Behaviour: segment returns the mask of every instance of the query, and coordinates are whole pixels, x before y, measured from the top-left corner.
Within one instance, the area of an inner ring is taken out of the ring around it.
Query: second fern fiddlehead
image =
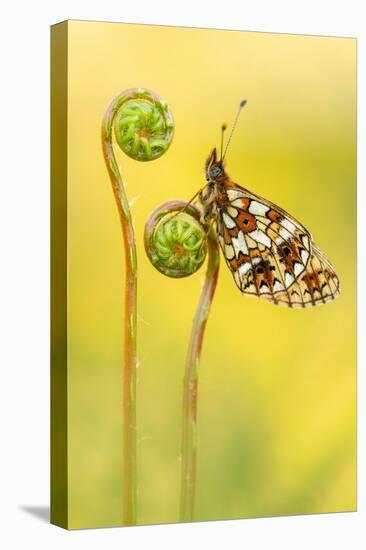
[[[146,224],[145,231],[145,246],[147,254],[154,267],[167,276],[175,278],[179,278],[191,275],[200,268],[204,261],[207,253],[208,258],[204,284],[202,288],[198,305],[194,316],[188,350],[186,358],[183,386],[182,419],[182,448],[180,516],[181,521],[194,521],[196,485],[197,451],[197,407],[199,370],[201,354],[205,329],[217,282],[219,269],[219,254],[217,238],[214,229],[203,227],[200,220],[201,214],[196,207],[183,201],[175,200],[164,204],[153,212]]]
[[[179,211],[186,204],[181,201],[170,201],[161,206],[152,213],[146,225],[145,234],[145,248],[152,264],[162,273],[173,278],[182,278],[190,275],[200,268],[205,259],[207,251],[206,234],[201,224],[192,214],[195,210],[190,210],[191,213],[181,212],[172,217],[171,212]]]
[[[154,160],[166,152],[172,140],[174,127],[172,116],[165,101],[153,92],[142,88],[135,88],[124,91],[113,100],[104,116],[102,126],[102,144],[104,159],[110,178],[119,214],[124,242],[126,279],[125,286],[124,351],[123,382],[123,525],[136,525],[136,372],[137,364],[136,349],[137,327],[137,257],[135,237],[131,213],[122,178],[116,159],[113,146],[113,132],[120,147],[126,154],[137,160],[144,161]]]

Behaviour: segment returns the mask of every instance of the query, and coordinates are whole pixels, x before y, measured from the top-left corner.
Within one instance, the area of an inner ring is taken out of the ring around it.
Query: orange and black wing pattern
[[[340,292],[339,280],[332,265],[320,249],[315,245],[310,234],[306,228],[286,212],[272,203],[234,184],[230,183],[226,190],[227,199],[225,203],[217,206],[217,228],[219,240],[227,264],[233,275],[236,284],[242,293],[259,297],[272,303],[301,308],[318,305],[334,299]]]

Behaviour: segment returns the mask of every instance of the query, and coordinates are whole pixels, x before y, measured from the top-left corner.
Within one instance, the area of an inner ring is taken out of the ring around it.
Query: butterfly
[[[224,158],[241,109],[247,101],[242,100],[223,156],[222,151],[223,135],[226,125],[222,127],[221,144],[221,158],[217,158],[216,147],[212,151],[205,164],[206,184],[198,194],[202,212],[202,222],[206,224],[215,223],[219,242],[228,267],[239,290],[244,294],[262,298],[274,304],[281,304],[289,307],[303,308],[324,303],[334,299],[340,292],[340,284],[335,270],[325,255],[314,242],[310,233],[302,224],[280,207],[231,181],[224,167]]]

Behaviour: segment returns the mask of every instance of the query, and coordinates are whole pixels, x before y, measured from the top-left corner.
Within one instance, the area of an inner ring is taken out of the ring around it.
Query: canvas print
[[[67,21],[52,27],[51,230],[52,253],[51,272],[51,522],[72,529],[356,511],[356,39],[346,38],[77,21]]]

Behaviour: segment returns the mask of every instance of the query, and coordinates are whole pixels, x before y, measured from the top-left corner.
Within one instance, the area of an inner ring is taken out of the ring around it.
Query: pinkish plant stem
[[[102,126],[102,144],[104,157],[110,178],[119,214],[124,244],[125,260],[125,299],[124,334],[123,387],[122,391],[123,397],[123,525],[136,525],[136,367],[137,363],[136,356],[137,297],[137,258],[135,238],[131,214],[121,175],[114,155],[112,138],[113,134],[113,124],[116,114],[123,103],[132,96],[133,90],[129,90],[122,93],[114,99],[105,114]]]
[[[185,522],[193,521],[195,512],[197,453],[197,409],[199,370],[203,340],[207,321],[217,283],[219,268],[219,254],[217,238],[213,229],[211,229],[207,238],[208,254],[208,263],[204,283],[196,312],[194,317],[189,346],[186,359],[183,389],[182,432],[182,452],[180,521]]]

